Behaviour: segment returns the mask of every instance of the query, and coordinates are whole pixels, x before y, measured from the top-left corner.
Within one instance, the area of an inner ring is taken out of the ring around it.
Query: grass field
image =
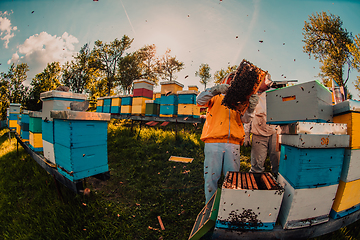
[[[7,128],[0,130],[0,239],[172,239],[188,239],[197,215],[204,206],[203,173],[203,144],[200,140],[201,126],[195,126],[188,124],[184,127],[180,125],[177,139],[175,139],[174,125],[169,124],[165,127],[142,127],[140,132],[139,126],[135,126],[131,132],[129,122],[112,120],[108,129],[108,158],[111,177],[108,181],[101,181],[91,177],[86,179],[84,186],[91,189],[90,195],[75,194],[66,188],[60,185],[60,195],[55,184],[54,178],[38,165],[20,146],[17,152],[15,137],[10,140]],[[359,239],[359,224],[356,223],[348,227],[317,239]],[[250,149],[242,147],[241,170],[246,171],[250,168],[249,161]],[[169,156],[178,156],[195,158],[192,163],[168,162]],[[157,216],[160,216],[165,228],[162,230]],[[269,169],[269,163],[265,166]]]

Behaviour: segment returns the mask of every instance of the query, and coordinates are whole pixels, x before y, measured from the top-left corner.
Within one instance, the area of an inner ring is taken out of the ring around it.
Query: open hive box
[[[278,184],[270,173],[228,172],[225,179],[222,188],[218,216],[215,227],[218,228],[241,230],[247,229],[254,230],[273,230],[280,208],[282,199],[282,195],[284,191],[282,187]]]
[[[226,93],[224,98],[222,104],[233,110],[235,110],[243,114],[244,114],[247,109],[249,105],[249,100],[250,96],[258,91],[268,72],[263,70],[257,67],[248,61],[244,59],[240,64],[236,71],[235,77],[232,81],[230,86]]]

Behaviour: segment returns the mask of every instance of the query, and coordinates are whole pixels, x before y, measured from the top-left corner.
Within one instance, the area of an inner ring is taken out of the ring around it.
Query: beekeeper
[[[260,87],[258,93],[259,101],[254,110],[252,116],[249,126],[245,126],[245,135],[244,146],[250,146],[250,132],[252,133],[251,156],[251,167],[250,172],[257,173],[261,173],[265,171],[264,163],[267,156],[269,154],[270,161],[271,165],[271,170],[274,176],[276,177],[278,173],[279,165],[280,152],[276,150],[277,139],[277,135],[279,130],[278,126],[266,124],[266,90],[270,89],[272,84],[271,75],[267,74],[264,81]]]
[[[205,144],[204,151],[205,156],[204,165],[205,194],[206,202],[207,203],[216,191],[218,186],[218,181],[222,173],[225,175],[228,171],[239,171],[240,167],[240,145],[243,144],[245,132],[244,132],[242,119],[246,118],[250,118],[250,113],[254,110],[258,100],[258,96],[255,94],[250,97],[250,105],[246,113],[242,116],[236,111],[230,109],[221,104],[228,87],[235,75],[235,72],[232,72],[223,79],[221,84],[217,85],[202,92],[198,95],[196,101],[198,105],[208,107],[206,117],[206,121],[203,127],[201,139]]]

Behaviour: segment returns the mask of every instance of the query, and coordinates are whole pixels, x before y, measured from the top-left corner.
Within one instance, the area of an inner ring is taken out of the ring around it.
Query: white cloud
[[[4,13],[0,12],[0,34],[0,39],[4,41],[4,47],[8,49],[8,45],[11,38],[15,36],[14,32],[12,32],[17,30],[17,27],[15,26],[11,26],[11,21],[6,17],[1,17],[2,16],[10,15],[11,14],[5,11]]]
[[[12,62],[16,63],[23,62],[28,63],[30,70],[28,74],[28,78],[31,79],[37,74],[44,70],[48,63],[51,63],[55,61],[63,64],[67,61],[71,61],[74,54],[76,53],[72,51],[74,51],[75,47],[74,45],[79,42],[77,38],[65,32],[63,34],[60,38],[55,35],[51,35],[45,32],[41,32],[40,34],[36,34],[31,36],[23,42],[25,43],[18,46],[18,52],[16,52],[8,62],[9,65]]]

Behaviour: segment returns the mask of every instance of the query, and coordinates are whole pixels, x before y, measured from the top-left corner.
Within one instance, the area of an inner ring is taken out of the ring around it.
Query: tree
[[[75,56],[73,61],[65,63],[62,68],[62,84],[69,87],[72,92],[79,93],[83,93],[88,92],[89,86],[95,79],[96,71],[100,71],[94,67],[95,63],[94,56],[91,55],[91,52],[88,44],[85,44],[80,50],[78,54]]]
[[[157,84],[159,80],[158,78],[157,69],[159,68],[157,64],[159,61],[156,57],[156,47],[153,43],[152,45],[147,45],[142,48],[138,50],[138,55],[141,59],[140,68],[141,66],[141,78],[146,79],[153,82]]]
[[[35,75],[30,84],[31,88],[30,92],[30,96],[29,96],[27,109],[37,111],[41,109],[42,108],[42,104],[40,98],[40,94],[43,92],[54,90],[59,86],[60,86],[61,68],[59,62],[53,62],[49,64],[48,63],[46,68],[40,73]]]
[[[22,63],[17,65],[13,64],[11,65],[7,73],[2,72],[0,82],[0,98],[1,102],[0,107],[0,114],[2,119],[6,118],[6,110],[9,106],[10,103],[20,103],[21,105],[25,105],[27,99],[28,93],[28,87],[24,86],[24,81],[26,80],[29,69],[28,65],[26,63]]]
[[[124,92],[130,94],[132,85],[134,80],[140,79],[142,75],[141,72],[141,57],[139,56],[139,52],[134,52],[134,53],[126,55],[119,63],[118,72],[118,76],[120,84]]]
[[[354,43],[348,45],[351,55],[352,53],[353,59],[352,65],[360,74],[360,34],[357,34],[354,39]],[[359,92],[360,90],[360,76],[357,76],[357,80],[355,82],[355,87]],[[360,94],[359,95],[360,97]]]
[[[128,37],[129,36],[124,35],[121,40],[116,39],[112,42],[108,43],[104,43],[99,40],[95,41],[95,45],[92,53],[98,61],[97,68],[105,73],[106,79],[107,95],[110,95],[111,91],[114,87],[114,83],[116,83],[116,76],[118,64],[122,58],[122,54],[123,55],[127,49],[129,49],[133,40]]]
[[[220,84],[223,78],[225,77],[230,73],[236,70],[238,66],[237,65],[233,65],[233,66],[228,65],[227,69],[226,70],[222,69],[218,71],[215,72],[214,76],[215,82],[216,84]]]
[[[195,76],[201,77],[200,78],[200,83],[203,84],[204,84],[204,89],[206,89],[206,86],[210,81],[211,76],[210,71],[211,69],[208,64],[206,64],[202,63],[199,68],[199,69],[200,70],[195,72]]]
[[[352,43],[352,38],[351,33],[347,32],[347,30],[342,27],[343,23],[338,16],[331,14],[328,15],[325,11],[320,13],[312,14],[309,18],[309,22],[305,22],[303,30],[304,41],[303,51],[311,57],[313,55],[315,59],[319,59],[319,61],[322,65],[320,68],[320,72],[319,76],[322,77],[324,84],[327,84],[330,80],[334,80],[341,86],[346,86],[349,77],[349,73],[351,66],[351,55],[347,46]],[[348,75],[344,81],[343,75],[346,64]]]
[[[176,80],[177,76],[173,75],[177,72],[178,72],[184,68],[184,63],[177,60],[176,57],[171,57],[170,54],[171,50],[169,49],[167,49],[165,53],[158,61],[158,71],[157,71],[163,80],[170,80],[168,81]]]

